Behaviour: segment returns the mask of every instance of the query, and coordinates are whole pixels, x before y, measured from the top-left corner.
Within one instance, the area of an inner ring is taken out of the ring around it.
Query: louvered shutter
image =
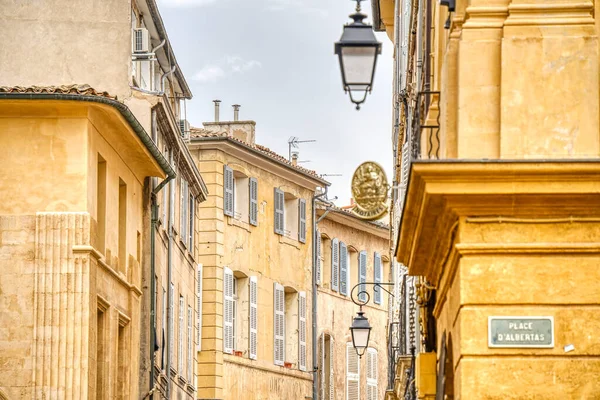
[[[224,179],[223,183],[224,189],[224,214],[233,217],[234,215],[234,184],[233,171],[228,165],[224,165]]]
[[[193,384],[192,379],[192,353],[194,336],[193,333],[193,312],[192,308],[188,305],[188,310],[187,319],[188,323],[187,342],[187,379],[190,384]]]
[[[257,283],[257,276],[250,276],[249,301],[250,305],[249,316],[249,359],[257,359],[257,290],[258,292]]]
[[[340,242],[339,247],[340,271],[340,293],[346,296],[348,293],[348,256],[347,247],[344,242]]]
[[[283,286],[277,283],[274,283],[274,364],[283,366],[285,357],[285,307],[284,290]]]
[[[249,178],[249,196],[250,200],[249,207],[249,221],[251,225],[258,226],[258,184],[256,178]]]
[[[318,346],[319,354],[319,379],[320,385],[319,391],[321,400],[325,400],[325,360],[325,334],[323,333],[319,340],[319,348]]]
[[[376,349],[369,348],[367,352],[367,400],[377,400],[378,394],[377,371],[378,355]]]
[[[366,251],[361,251],[359,254],[359,266],[358,270],[359,274],[359,283],[362,283],[366,282],[367,259],[367,255]],[[364,301],[367,299],[366,294],[366,285],[362,284],[359,287],[359,300]]]
[[[174,284],[172,283],[170,284],[169,303],[169,328],[168,326],[169,332],[169,350],[170,358],[172,361],[174,350],[174,304],[173,306],[174,300]]]
[[[381,283],[381,277],[382,273],[381,268],[381,255],[377,251],[374,255],[374,282]],[[377,305],[382,303],[382,293],[380,287],[374,286],[374,301]]]
[[[360,388],[359,384],[360,378],[360,369],[359,358],[351,342],[346,344],[346,400],[360,400]]]
[[[202,327],[202,285],[203,265],[198,263],[197,270],[197,318],[196,322],[197,328],[197,339],[196,337],[197,345],[197,351],[201,351]]]
[[[321,247],[322,241],[321,236],[319,231],[317,229],[316,234],[316,284],[319,285],[321,284]]]
[[[284,234],[285,225],[284,222],[284,192],[277,188],[275,188],[274,191],[275,213],[274,214],[275,229],[275,233],[282,235]]]
[[[339,290],[339,240],[335,237],[331,242],[331,288],[334,292]]]
[[[299,229],[298,235],[298,239],[301,243],[305,243],[306,241],[306,200],[304,199],[299,199],[299,221],[298,225]]]
[[[306,366],[307,364],[306,360],[307,354],[307,342],[306,338],[307,330],[307,320],[306,315],[307,311],[306,292],[302,291],[303,292],[299,292],[299,308],[298,312],[299,320],[299,333],[298,331],[299,339],[299,348],[298,363],[298,367],[302,372],[307,370]]]
[[[183,377],[183,368],[184,362],[183,349],[185,322],[184,318],[185,310],[184,300],[183,296],[180,296],[179,301],[179,318],[178,333],[178,337],[177,370],[179,371],[179,375]]]
[[[223,319],[223,338],[224,352],[229,354],[233,353],[233,321],[234,317],[233,314],[234,310],[233,291],[233,273],[230,268],[224,267],[223,290],[223,296],[224,294],[223,307],[224,312]]]
[[[334,365],[335,367],[334,358],[334,342],[332,337],[330,337],[329,346],[329,381],[329,400],[334,400],[335,389],[334,378]]]

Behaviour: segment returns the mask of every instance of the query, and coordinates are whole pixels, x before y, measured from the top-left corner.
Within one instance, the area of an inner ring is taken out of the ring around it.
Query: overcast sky
[[[256,142],[288,157],[288,137],[295,136],[303,140],[317,139],[316,143],[300,144],[300,161],[311,160],[302,165],[321,174],[342,174],[341,177],[325,176],[331,182],[330,197],[338,196],[337,205],[347,205],[350,198],[350,183],[353,172],[360,163],[370,160],[380,163],[385,169],[391,185],[392,163],[391,140],[392,44],[384,33],[377,33],[377,37],[384,45],[378,64],[373,92],[358,112],[343,91],[338,62],[333,53],[334,42],[340,39],[342,27],[355,7],[355,2],[348,0],[157,0],[178,61],[195,96],[187,104],[187,118],[193,126],[200,127],[202,122],[214,120],[213,99],[221,99],[221,121],[233,119],[232,104],[241,104],[240,120],[256,120]],[[370,2],[364,1],[362,7],[371,22]]]

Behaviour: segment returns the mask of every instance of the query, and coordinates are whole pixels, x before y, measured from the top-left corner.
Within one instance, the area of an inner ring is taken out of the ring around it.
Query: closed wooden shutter
[[[372,348],[368,348],[367,353],[367,400],[378,400],[378,384],[377,379],[378,357],[377,350]]]
[[[249,206],[249,221],[251,225],[258,226],[258,184],[256,178],[249,178],[249,197],[250,201]]]
[[[374,263],[373,267],[374,271],[374,282],[381,283],[382,274],[381,261],[381,255],[377,251],[374,255]],[[382,304],[382,292],[380,287],[374,286],[374,302],[377,304]]]
[[[183,296],[180,296],[179,301],[179,314],[178,337],[177,370],[179,371],[179,375],[183,377],[184,356],[183,354],[185,322],[184,318],[185,316],[185,307],[184,300]]]
[[[367,255],[366,251],[361,251],[359,254],[359,266],[358,270],[359,276],[359,283],[363,283],[366,282],[367,266]],[[366,290],[366,285],[361,284],[359,288],[359,301],[366,301],[367,297]]]
[[[285,357],[285,303],[284,290],[283,286],[277,283],[274,283],[274,364],[283,366]]]
[[[325,390],[326,386],[325,373],[325,334],[323,333],[320,337],[319,342],[318,353],[319,361],[318,365],[319,371],[319,399],[325,400]]]
[[[334,400],[335,396],[334,369],[335,364],[334,359],[334,342],[332,337],[330,337],[329,344],[329,400]]]
[[[359,358],[351,342],[346,344],[346,400],[360,400],[360,369]]]
[[[348,295],[348,256],[347,247],[344,242],[340,242],[339,247],[340,269],[340,294]]]
[[[331,289],[335,291],[339,291],[339,240],[336,238],[334,238],[331,243]]]
[[[169,332],[169,348],[170,362],[173,358],[174,350],[174,295],[174,284],[172,283],[170,284],[169,303],[169,328],[168,326]],[[172,361],[171,363],[172,366]]]
[[[193,330],[193,309],[188,305],[187,322],[188,320],[187,339],[187,380],[189,384],[193,385],[192,378],[193,367],[192,361],[193,343],[194,339]]]
[[[224,214],[233,217],[234,215],[234,182],[233,171],[228,165],[224,165],[224,179],[223,183],[224,189]]]
[[[196,293],[197,299],[197,318],[196,322],[197,328],[197,336],[196,340],[197,344],[197,351],[201,351],[202,331],[202,299],[202,287],[203,265],[198,263],[197,270],[197,289]]]
[[[284,192],[279,189],[275,188],[274,191],[274,200],[275,206],[274,219],[275,233],[282,235],[284,235],[285,224],[284,221],[284,207],[285,205]]]
[[[250,276],[249,301],[250,305],[249,314],[249,357],[251,359],[257,359],[257,294],[258,290],[257,283],[257,276]]]
[[[316,249],[316,284],[319,285],[321,284],[321,278],[322,280],[321,271],[321,247],[322,241],[321,236],[319,231],[317,229],[316,234],[316,245],[315,243]]]
[[[298,235],[298,239],[301,243],[305,243],[306,241],[306,200],[304,199],[299,199],[299,220],[298,224],[299,230]]]
[[[223,292],[224,297],[223,304],[223,343],[224,347],[223,351],[226,353],[233,354],[233,326],[234,316],[233,314],[234,310],[233,287],[233,273],[230,268],[224,267]]]
[[[299,348],[298,363],[298,367],[302,372],[307,370],[306,364],[307,365],[306,359],[307,355],[307,341],[306,337],[307,333],[307,317],[306,319],[307,309],[306,292],[302,291],[303,292],[299,292],[299,308],[298,312],[299,320],[299,333],[298,331],[299,338]]]

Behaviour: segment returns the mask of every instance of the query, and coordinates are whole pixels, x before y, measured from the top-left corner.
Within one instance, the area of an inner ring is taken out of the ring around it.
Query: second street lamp
[[[366,100],[367,93],[371,92],[373,84],[374,77],[377,58],[381,51],[382,44],[376,38],[372,26],[364,23],[365,14],[361,13],[360,0],[356,0],[357,2],[356,13],[349,16],[355,21],[344,26],[342,35],[339,42],[335,42],[335,54],[338,56],[340,65],[344,90],[349,93],[351,101],[356,104],[357,111],[360,108],[360,104]]]
[[[364,317],[364,313],[361,306],[358,316],[353,319],[352,327],[350,327],[353,345],[359,357],[362,357],[366,350],[367,349],[370,336],[371,327],[366,317]]]

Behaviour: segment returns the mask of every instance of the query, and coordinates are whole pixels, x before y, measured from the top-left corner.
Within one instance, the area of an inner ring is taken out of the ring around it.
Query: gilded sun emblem
[[[360,165],[355,172],[352,179],[352,192],[356,203],[352,211],[356,215],[366,220],[371,220],[378,219],[386,213],[388,208],[386,203],[387,199],[388,185],[387,179],[382,167],[378,164],[369,160]]]

